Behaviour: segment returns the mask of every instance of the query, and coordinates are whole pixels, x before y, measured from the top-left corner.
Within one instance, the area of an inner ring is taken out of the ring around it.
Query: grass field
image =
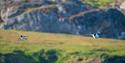
[[[104,7],[108,6],[112,4],[115,4],[116,0],[82,0],[82,1],[92,5],[95,5],[97,7]]]
[[[73,35],[60,34],[48,33],[32,32],[21,31],[11,30],[0,30],[0,53],[4,54],[11,53],[16,50],[19,50],[24,51],[27,55],[31,55],[35,52],[37,52],[43,49],[47,51],[47,50],[51,50],[52,49],[58,51],[59,55],[60,53],[60,58],[57,63],[61,63],[61,62],[63,63],[64,58],[67,59],[75,56],[76,57],[83,57],[81,56],[88,57],[99,57],[103,54],[107,54],[111,56],[121,56],[125,57],[125,41],[123,40],[104,39],[98,38],[100,39],[93,39],[92,37],[88,37]],[[19,40],[21,34],[22,35],[28,36],[28,39],[24,41]],[[62,59],[63,57],[63,61]],[[66,63],[65,61],[64,63]]]

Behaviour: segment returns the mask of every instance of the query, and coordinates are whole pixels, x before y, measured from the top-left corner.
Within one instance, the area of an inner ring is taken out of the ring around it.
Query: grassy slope
[[[80,1],[85,1],[87,3],[94,5],[98,7],[102,7],[109,6],[111,4],[115,3],[115,0],[82,0]]]
[[[58,34],[43,33],[35,32],[16,31],[14,30],[0,30],[0,53],[9,53],[15,50],[22,50],[26,52],[28,54],[33,54],[31,53],[36,52],[42,49],[48,50],[49,49],[53,49],[63,52],[62,54],[72,53],[79,52],[89,56],[91,54],[98,55],[103,53],[107,53],[111,55],[124,56],[125,56],[125,41],[120,40],[104,39],[94,39],[89,37],[77,36],[72,35]],[[19,38],[20,35],[24,35],[28,36],[28,40],[24,41],[20,41]]]

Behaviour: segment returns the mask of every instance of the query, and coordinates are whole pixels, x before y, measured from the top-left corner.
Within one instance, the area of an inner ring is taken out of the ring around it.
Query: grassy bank
[[[82,0],[82,1],[92,5],[95,5],[97,7],[105,7],[110,5],[116,2],[114,1],[116,0]]]
[[[50,56],[54,54],[55,56],[53,57],[57,59],[49,60],[45,60],[50,62],[47,63],[52,63],[52,61],[55,60],[53,63],[69,63],[73,61],[74,61],[74,63],[79,60],[80,61],[91,61],[98,58],[102,61],[103,61],[107,58],[116,56],[119,57],[125,57],[125,41],[120,40],[104,39],[94,39],[90,37],[76,36],[72,35],[60,34],[48,33],[30,32],[23,31],[7,30],[0,30],[0,53],[6,56],[6,54],[10,53],[14,53],[16,51],[21,51],[26,55],[30,56],[33,59],[39,63],[39,61],[38,57],[41,56],[38,54],[42,53],[42,58],[49,58],[49,53],[50,51]],[[21,34],[22,35],[28,36],[28,39],[23,41],[19,39]],[[32,55],[34,54],[37,56]],[[36,52],[37,54],[35,54]],[[125,61],[125,58],[124,59]]]

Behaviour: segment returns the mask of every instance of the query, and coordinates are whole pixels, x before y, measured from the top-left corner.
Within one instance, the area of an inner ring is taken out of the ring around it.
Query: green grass
[[[86,37],[73,35],[60,34],[48,33],[32,32],[21,31],[11,30],[0,30],[0,53],[6,54],[7,53],[11,53],[16,50],[20,50],[25,52],[28,55],[32,55],[32,54],[41,50],[46,50],[44,51],[52,50],[56,50],[60,55],[59,54],[60,59],[56,62],[58,63],[62,62],[62,63],[65,61],[63,60],[72,59],[78,57],[99,57],[104,54],[107,54],[111,56],[125,56],[125,41],[121,40],[105,39],[94,39],[90,37]],[[24,35],[28,36],[28,40],[24,41],[20,41],[19,39],[20,35]]]
[[[104,7],[108,6],[112,3],[115,3],[115,0],[82,0],[82,1],[92,5],[94,5],[98,7]]]

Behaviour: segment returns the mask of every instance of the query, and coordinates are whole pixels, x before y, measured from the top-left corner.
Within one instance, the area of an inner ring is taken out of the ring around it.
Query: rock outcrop
[[[120,6],[121,9],[125,10],[125,0]]]
[[[2,16],[1,17],[4,22],[1,27],[1,28],[6,29],[14,29],[21,30],[34,31],[45,32],[58,33],[75,34],[82,35],[86,35],[88,36],[92,34],[97,34],[102,38],[109,38],[120,39],[124,39],[125,37],[122,37],[125,35],[121,34],[121,33],[125,32],[125,15],[117,8],[109,8],[97,9],[97,8],[93,6],[82,2],[78,0],[66,0],[61,2],[61,3],[53,1],[45,0],[47,1],[43,1],[39,4],[24,3],[19,5],[15,5],[7,8],[6,9],[1,11]]]

